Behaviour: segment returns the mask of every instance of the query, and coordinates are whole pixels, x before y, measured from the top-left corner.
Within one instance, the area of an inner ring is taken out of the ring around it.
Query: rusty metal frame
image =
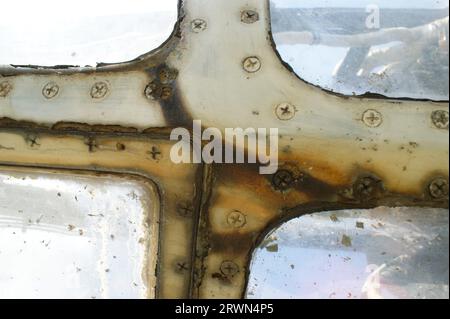
[[[104,172],[143,177],[156,184],[161,198],[157,294],[158,298],[244,298],[250,260],[254,249],[271,229],[292,218],[321,211],[370,208],[381,206],[412,206],[448,208],[448,102],[395,99],[371,95],[348,97],[327,92],[302,81],[279,58],[271,38],[269,2],[257,0],[183,0],[179,6],[179,20],[171,38],[159,48],[130,62],[110,65],[101,64],[94,68],[12,66],[0,67],[0,83],[7,83],[8,88],[0,98],[0,165],[34,168],[53,168],[76,171]],[[280,170],[272,176],[259,175],[258,166],[251,164],[173,164],[170,160],[170,128],[177,126],[191,128],[193,119],[201,120],[205,127],[277,127],[280,131]],[[278,105],[289,105],[292,114],[287,118],[279,118]],[[261,63],[256,70],[249,69],[245,62],[250,56]],[[258,13],[258,18],[249,20],[245,16],[246,9]],[[58,90],[47,90],[48,86],[56,85]]]

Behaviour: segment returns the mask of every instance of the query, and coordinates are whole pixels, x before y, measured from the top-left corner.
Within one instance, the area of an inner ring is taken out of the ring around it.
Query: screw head
[[[260,59],[257,57],[247,57],[243,62],[243,67],[246,72],[250,73],[254,73],[258,72],[261,68],[262,65]]]
[[[354,196],[360,199],[370,199],[375,198],[382,187],[382,185],[381,181],[373,177],[368,176],[370,177],[363,177],[357,180],[357,181],[354,185],[353,190]]]
[[[0,97],[5,97],[9,94],[12,89],[12,85],[7,81],[2,81],[4,82],[0,82]]]
[[[429,187],[429,191],[431,196],[436,199],[443,199],[449,196],[449,189],[448,180],[444,178],[437,178],[430,183]]]
[[[52,82],[48,82],[44,87],[42,91],[43,96],[48,99],[50,99],[54,98],[58,95],[60,90],[59,86],[56,83]]]
[[[433,112],[431,117],[432,119],[433,124],[439,129],[448,129],[449,127],[449,112],[447,111],[441,110],[437,110]]]
[[[193,207],[192,203],[188,202],[183,202],[178,204],[176,209],[179,216],[184,217],[189,217],[193,215],[194,208]]]
[[[259,21],[259,13],[253,10],[245,10],[241,12],[241,20],[243,23],[250,24],[254,23],[258,21]]]
[[[239,211],[234,211],[230,213],[229,213],[227,217],[227,222],[231,227],[238,228],[242,228],[246,223],[246,216]]]
[[[231,261],[225,261],[221,263],[220,270],[221,272],[224,276],[229,277],[233,277],[237,274],[239,273],[239,266],[235,263]]]
[[[294,118],[297,110],[296,109],[292,104],[288,103],[282,103],[276,107],[276,109],[275,113],[279,120],[286,121],[290,120]]]
[[[289,189],[295,182],[295,178],[292,172],[291,172],[287,170],[278,170],[280,171],[276,172],[272,179],[272,183],[273,187],[277,190],[283,191]]]
[[[178,261],[180,262],[176,262],[175,267],[176,271],[180,273],[183,273],[188,271],[189,269],[189,264],[187,262],[183,261]]]
[[[144,94],[147,98],[151,100],[155,100],[155,92],[157,88],[156,84],[152,82],[153,83],[150,83],[145,87]]]
[[[205,20],[201,19],[196,19],[191,22],[191,28],[193,32],[198,33],[199,33],[207,29],[207,23]]]
[[[38,147],[40,146],[39,141],[39,136],[37,134],[31,133],[29,134],[27,134],[25,138],[25,141],[30,147],[35,148],[33,147]]]
[[[364,112],[362,119],[363,121],[368,127],[375,128],[379,127],[382,123],[383,121],[383,117],[381,113],[375,110],[368,110]]]
[[[92,87],[90,93],[90,94],[93,99],[100,99],[104,97],[105,97],[109,90],[108,85],[106,82],[96,82]]]

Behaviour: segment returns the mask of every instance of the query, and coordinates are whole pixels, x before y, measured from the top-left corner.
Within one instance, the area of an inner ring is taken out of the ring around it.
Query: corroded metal
[[[158,254],[157,296],[161,298],[239,298],[244,294],[252,252],[269,231],[283,222],[297,216],[328,210],[393,206],[448,207],[448,186],[431,181],[442,179],[448,182],[448,130],[436,129],[436,124],[446,120],[438,112],[448,112],[448,103],[406,100],[391,100],[378,96],[345,97],[327,92],[304,83],[281,62],[270,40],[269,7],[266,1],[252,0],[246,4],[258,13],[260,22],[249,26],[241,22],[242,2],[235,0],[199,1],[187,0],[180,4],[180,18],[172,36],[162,47],[131,62],[87,68],[67,68],[61,69],[0,67],[0,84],[5,76],[13,89],[0,98],[0,165],[53,168],[137,175],[154,182],[161,197],[160,247]],[[170,160],[170,129],[175,126],[191,128],[193,119],[200,119],[206,127],[216,127],[223,131],[226,127],[275,127],[280,129],[280,170],[272,176],[259,175],[258,164],[195,164],[175,165]],[[55,81],[63,89],[56,99],[48,100],[42,97],[42,86]],[[89,96],[92,84],[108,82],[108,98]],[[196,26],[191,23],[199,17],[209,23]],[[259,57],[248,59],[256,51]]]

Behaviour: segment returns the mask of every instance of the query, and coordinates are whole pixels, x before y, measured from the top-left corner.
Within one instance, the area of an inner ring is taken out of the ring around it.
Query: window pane
[[[348,95],[358,95],[370,92],[391,97],[448,100],[449,68],[449,50],[448,1],[440,0],[331,0],[271,0],[272,27],[276,46],[284,61],[288,62],[300,77],[308,82],[326,89]]]
[[[171,34],[177,19],[177,8],[178,0],[79,0],[70,2],[57,0],[42,0],[38,1],[20,0],[2,2],[2,8],[0,12],[0,64],[37,65],[51,66],[56,65],[89,65],[93,66],[98,62],[121,62],[131,60],[160,46]]]
[[[306,216],[289,221],[273,232],[255,252],[253,257],[247,294],[247,298],[305,298],[309,299],[348,298],[384,298],[388,299],[395,298],[405,299],[414,298],[449,298],[449,227],[448,210],[413,208],[380,208],[372,210],[329,212]]]
[[[154,235],[148,222],[152,215],[148,210],[155,198],[148,198],[152,195],[144,186],[137,182],[120,178],[106,177],[92,177],[80,175],[24,173],[17,171],[0,172],[0,298],[141,298],[154,296],[153,287],[147,287],[147,270],[154,266],[154,256],[147,256],[151,242],[150,237]]]

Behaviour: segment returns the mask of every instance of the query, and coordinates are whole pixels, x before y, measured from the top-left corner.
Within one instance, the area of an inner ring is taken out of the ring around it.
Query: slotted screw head
[[[436,199],[443,199],[449,196],[449,191],[448,180],[444,178],[437,178],[430,183],[429,187],[429,191],[431,196]]]
[[[227,217],[227,223],[231,226],[235,228],[239,228],[243,227],[246,223],[246,216],[239,211],[234,211],[230,213],[229,213]]]
[[[227,277],[232,277],[239,273],[239,266],[235,263],[231,261],[225,261],[221,263],[220,269],[221,273]]]
[[[9,94],[12,89],[12,85],[7,81],[2,81],[4,82],[0,82],[0,97],[5,97]]]
[[[262,65],[260,59],[257,57],[247,57],[243,62],[243,67],[246,72],[250,73],[254,73],[258,72],[261,68]]]
[[[286,121],[290,120],[294,118],[296,113],[296,108],[292,105],[289,103],[282,103],[276,107],[276,116],[281,120]]]
[[[191,22],[191,28],[193,32],[198,33],[199,33],[207,29],[207,23],[205,20],[201,19],[196,19]]]
[[[241,12],[241,20],[243,23],[250,24],[257,22],[259,19],[259,13],[253,10],[245,10]]]
[[[438,128],[441,129],[448,129],[449,127],[449,112],[447,111],[442,110],[438,110],[433,112],[431,117],[432,119],[433,124]]]
[[[100,99],[104,97],[105,97],[109,90],[108,85],[106,82],[96,82],[92,87],[90,93],[92,98],[96,99]]]
[[[364,112],[362,119],[365,124],[369,127],[374,128],[378,127],[382,124],[383,120],[383,117],[381,113],[375,110],[368,110]]]
[[[44,87],[42,91],[43,96],[48,99],[51,99],[57,96],[60,90],[59,86],[56,83],[52,82],[48,82]]]

